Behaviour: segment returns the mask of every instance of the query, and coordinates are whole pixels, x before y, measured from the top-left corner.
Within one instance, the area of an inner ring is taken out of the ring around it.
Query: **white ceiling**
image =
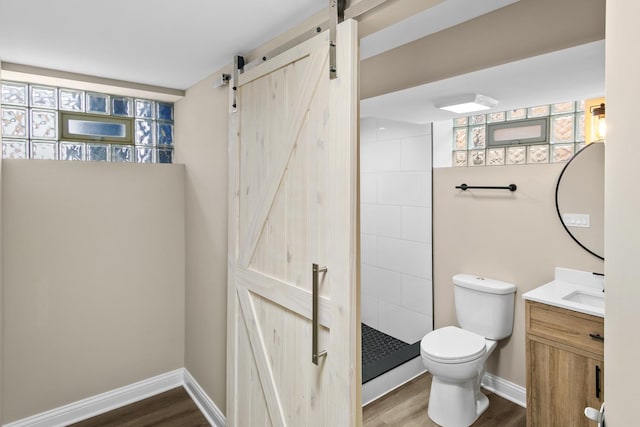
[[[327,7],[328,0],[236,0],[223,2],[219,0],[63,0],[0,0],[0,57],[2,61],[180,89],[186,89],[230,62],[234,54],[247,52]],[[497,111],[529,105],[594,96],[604,94],[604,42],[522,61],[363,101],[362,116],[373,116],[422,123],[449,118],[454,115],[434,108],[433,101],[446,95],[469,92],[483,93],[499,100]],[[517,0],[446,0],[430,9],[361,40],[363,57],[371,56],[515,2]]]
[[[327,0],[114,0],[103,1],[94,0],[0,0],[0,60],[20,64],[179,89],[186,89],[232,61],[232,55],[246,53],[329,6]],[[516,0],[445,0],[436,6],[364,39],[362,43],[363,57],[371,56],[515,2]]]
[[[470,93],[476,93],[489,96],[499,101],[498,106],[486,112],[507,110],[550,103],[593,98],[605,95],[605,44],[603,40],[568,49],[534,57],[416,87],[364,100],[361,103],[361,116],[383,118],[420,124],[449,119],[460,115],[435,108],[434,103],[445,97]]]
[[[0,0],[0,60],[15,63],[179,89],[185,89],[232,61],[233,54],[248,52],[328,6],[326,0],[101,0]]]

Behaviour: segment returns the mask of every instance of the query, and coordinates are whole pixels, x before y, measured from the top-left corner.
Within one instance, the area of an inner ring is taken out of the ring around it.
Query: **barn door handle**
[[[595,367],[595,392],[596,398],[600,399],[601,387],[601,378],[600,380],[601,373],[601,369],[597,364]]]
[[[321,267],[317,264],[313,263],[312,266],[312,363],[318,365],[320,356],[321,357],[327,356],[327,351],[325,350],[318,352],[318,331],[319,325],[318,314],[319,294],[318,296],[319,273],[327,273],[327,267]]]

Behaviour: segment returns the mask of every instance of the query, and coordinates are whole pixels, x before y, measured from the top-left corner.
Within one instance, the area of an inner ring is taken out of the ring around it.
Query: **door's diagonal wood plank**
[[[239,284],[241,284],[252,292],[257,294],[264,298],[268,299],[305,318],[311,321],[312,313],[312,292],[275,278],[250,270],[239,269],[236,274],[236,278]],[[329,298],[325,297],[319,297],[319,323],[326,328],[330,328],[331,319],[330,304]]]
[[[271,367],[267,358],[267,353],[264,339],[249,292],[246,288],[238,287],[237,291],[241,309],[252,352],[265,398],[272,425],[279,427],[285,427],[286,423],[279,394]]]
[[[271,73],[285,66],[306,56],[324,46],[327,46],[329,41],[328,32],[323,33],[304,42],[296,46],[285,52],[274,57],[267,62],[261,64],[243,73],[239,77],[239,86],[241,87],[263,76]]]
[[[239,263],[241,267],[248,267],[256,247],[265,222],[275,198],[276,194],[286,172],[288,163],[304,123],[307,112],[321,78],[327,71],[325,66],[328,56],[328,49],[322,49],[311,54],[310,61],[303,80],[306,84],[301,88],[298,100],[295,105],[286,134],[283,139],[283,148],[280,152],[280,158],[272,161],[272,168],[267,182],[264,186],[264,190],[260,196],[258,204],[247,230],[241,241]]]

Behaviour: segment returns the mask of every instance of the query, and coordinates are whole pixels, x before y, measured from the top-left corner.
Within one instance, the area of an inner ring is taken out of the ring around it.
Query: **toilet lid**
[[[486,342],[484,337],[469,331],[464,330],[454,326],[449,326],[438,329],[427,334],[421,341],[421,351],[422,355],[437,362],[446,363],[462,363],[476,359],[484,354],[486,350]]]

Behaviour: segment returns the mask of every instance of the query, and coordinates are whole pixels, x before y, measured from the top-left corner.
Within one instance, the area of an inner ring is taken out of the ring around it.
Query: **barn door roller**
[[[344,14],[346,7],[346,0],[329,0],[330,5],[329,10],[330,15],[329,22],[329,63],[330,79],[337,79],[336,47],[337,25],[344,20]]]

